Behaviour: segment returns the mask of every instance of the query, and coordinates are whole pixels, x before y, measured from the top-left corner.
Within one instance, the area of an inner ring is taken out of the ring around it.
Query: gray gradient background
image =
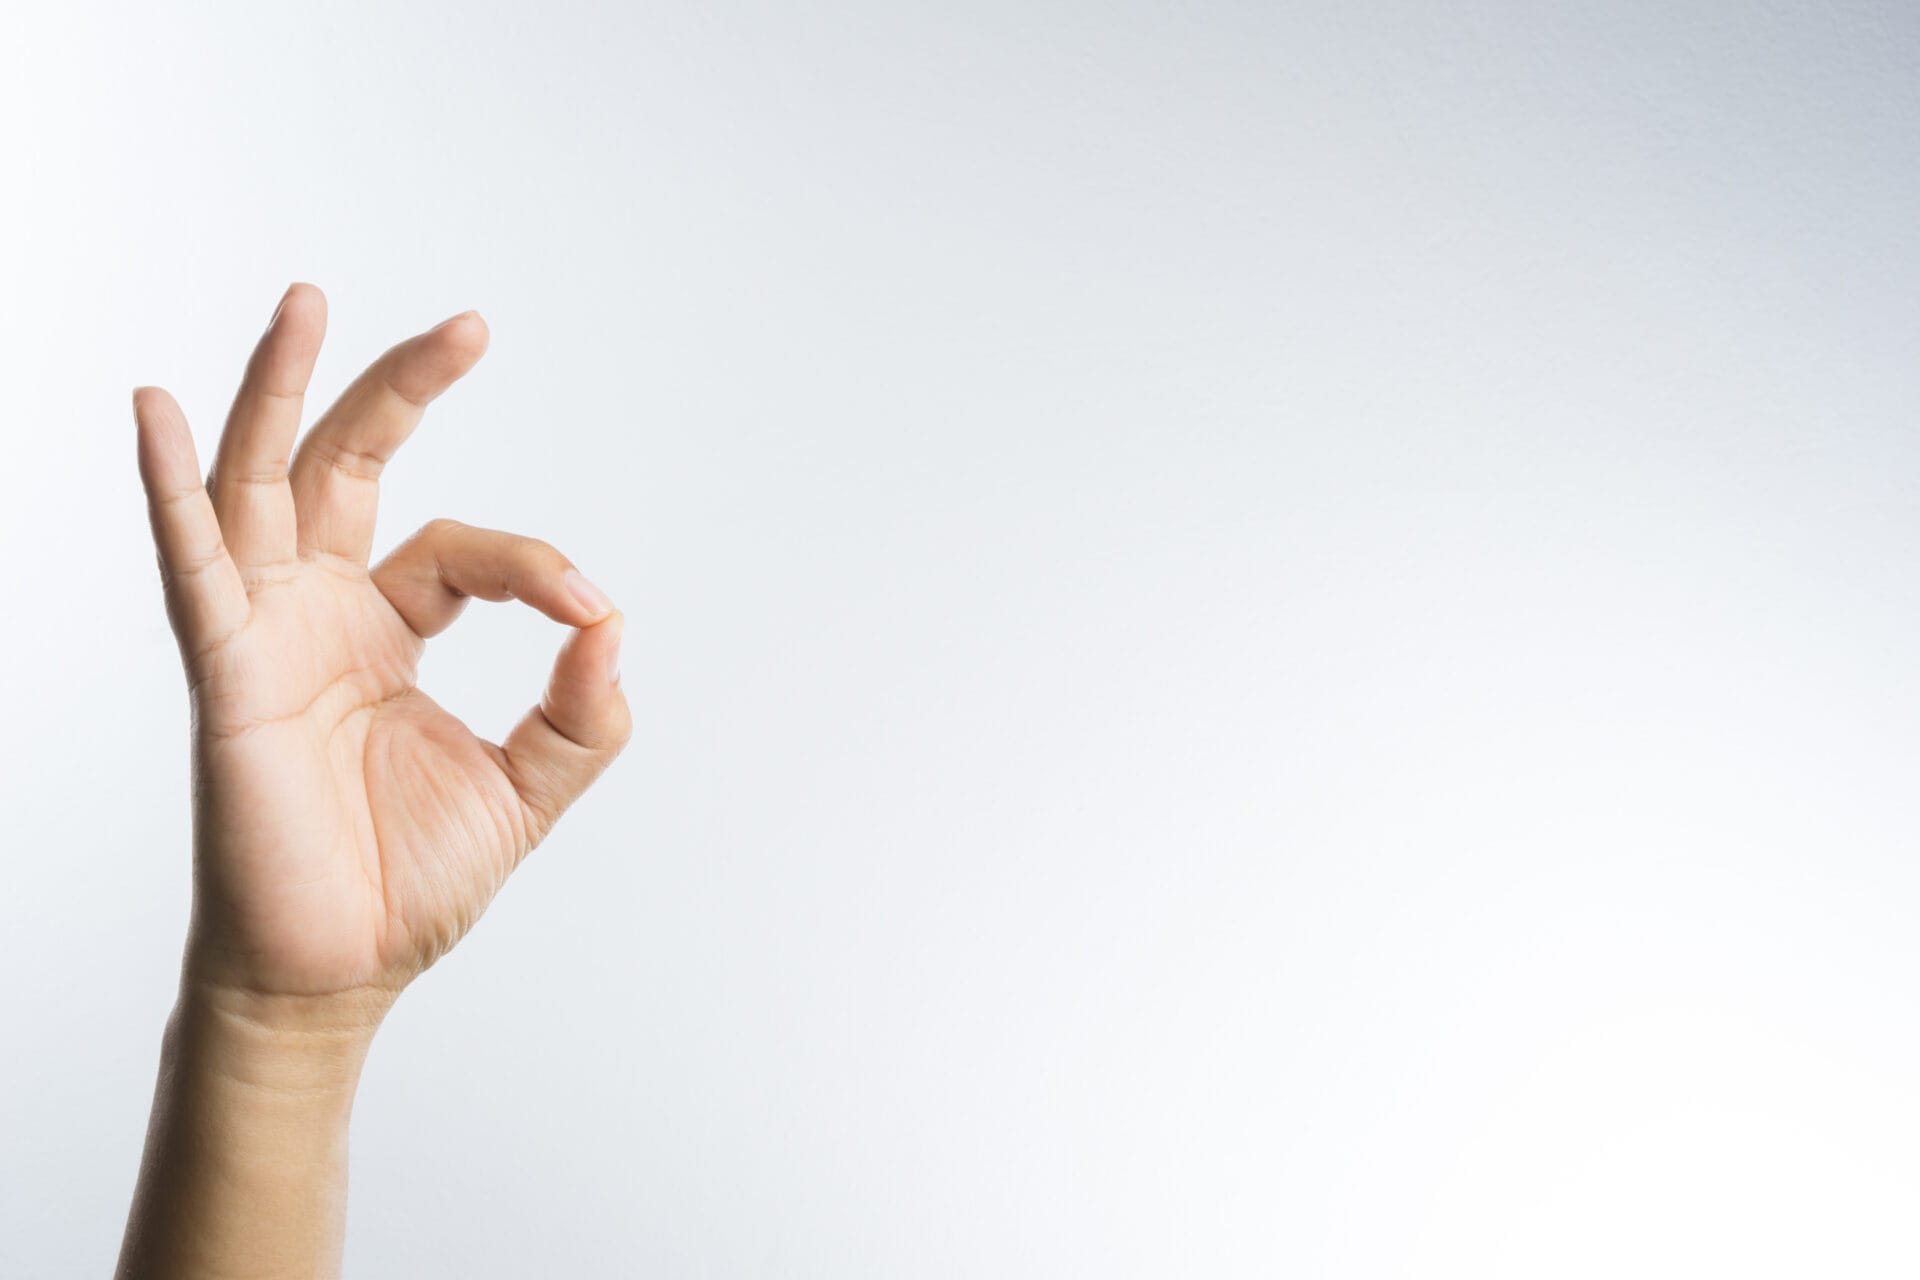
[[[153,380],[178,393],[208,450],[245,352],[289,278],[320,282],[333,302],[322,394],[402,333],[477,305],[495,346],[390,468],[382,545],[440,514],[543,535],[569,551],[632,615],[625,669],[640,725],[629,755],[519,874],[472,937],[404,999],[373,1051],[354,1124],[352,1276],[1910,1276],[1920,1269],[1920,756],[1919,20],[1908,4],[1609,4],[52,6],[10,11],[0,49],[7,571],[4,885],[0,901],[0,1274],[104,1274],[130,1189],[187,901],[186,716],[134,478],[126,388]],[[521,610],[481,607],[431,651],[423,682],[482,732],[501,733],[537,691],[559,633]]]

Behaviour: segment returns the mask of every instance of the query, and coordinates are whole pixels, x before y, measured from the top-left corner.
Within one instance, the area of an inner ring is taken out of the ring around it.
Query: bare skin
[[[157,387],[135,392],[138,452],[172,625],[179,640],[193,707],[194,899],[179,1000],[167,1031],[149,1135],[119,1268],[121,1278],[337,1276],[344,1230],[346,1129],[354,1089],[371,1037],[400,991],[465,935],[515,867],[626,744],[631,722],[618,675],[621,615],[556,549],[535,540],[436,520],[369,570],[380,471],[435,398],[476,363],[487,347],[486,325],[470,311],[392,348],[353,383],[295,447],[307,385],[325,330],[326,300],[308,284],[290,288],[250,360],[205,486],[181,409]],[[477,737],[414,684],[422,649],[473,598],[521,600],[570,628],[543,698],[498,746]]]

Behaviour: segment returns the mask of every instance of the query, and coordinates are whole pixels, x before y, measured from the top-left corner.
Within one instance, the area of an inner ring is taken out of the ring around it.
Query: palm
[[[445,951],[497,889],[526,843],[520,803],[510,781],[479,740],[414,686],[414,667],[423,645],[365,575],[305,565],[297,574],[256,595],[254,620],[233,642],[237,652],[197,689],[202,787],[205,883],[254,934],[244,944],[291,982],[328,974],[354,985]]]
[[[434,395],[478,357],[485,330],[463,317],[391,351],[315,426],[288,473],[271,417],[291,396],[269,384],[295,373],[301,388],[318,344],[318,316],[303,330],[292,292],[257,353],[223,441],[209,500],[179,454],[185,426],[151,401],[142,404],[142,463],[196,711],[196,932],[227,978],[264,990],[307,993],[401,983],[444,953],[471,925],[523,855],[626,738],[626,713],[611,663],[619,616],[546,544],[442,521],[429,526],[370,573],[365,566],[376,473]],[[545,699],[500,747],[479,738],[414,685],[425,638],[449,624],[468,596],[517,597],[574,626]]]

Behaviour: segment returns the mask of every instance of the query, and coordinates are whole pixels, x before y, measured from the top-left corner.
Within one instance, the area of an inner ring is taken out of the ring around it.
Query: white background
[[[1920,21],[1908,3],[1345,4],[42,5],[9,9],[0,40],[4,855],[0,895],[0,1274],[104,1275],[131,1187],[187,906],[186,714],[134,474],[128,388],[157,381],[181,397],[207,456],[243,358],[289,279],[317,281],[333,302],[321,400],[390,341],[472,305],[489,318],[494,349],[388,470],[382,543],[442,514],[548,537],[629,611],[626,681],[640,724],[631,751],[512,882],[476,933],[402,1001],[373,1051],[355,1119],[349,1273],[359,1277],[1910,1276],[1920,1270],[1920,520],[1918,516]],[[477,609],[428,655],[428,691],[496,736],[537,694],[559,630],[508,606]]]

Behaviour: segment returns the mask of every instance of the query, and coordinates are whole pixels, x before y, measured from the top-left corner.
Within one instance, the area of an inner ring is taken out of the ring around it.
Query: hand
[[[477,363],[488,341],[483,320],[469,311],[392,348],[355,381],[294,448],[307,384],[324,335],[326,302],[317,288],[297,284],[288,291],[248,365],[205,486],[185,419],[171,396],[152,387],[134,393],[140,459],[170,616],[183,653],[194,715],[195,908],[187,955],[188,981],[269,998],[361,994],[386,1002],[469,930],[511,871],[624,746],[631,728],[617,668],[622,616],[558,551],[538,541],[436,520],[369,572],[379,472],[421,419],[425,406]],[[470,597],[521,600],[575,630],[563,645],[544,698],[499,746],[477,737],[414,684],[425,639],[448,627]]]

